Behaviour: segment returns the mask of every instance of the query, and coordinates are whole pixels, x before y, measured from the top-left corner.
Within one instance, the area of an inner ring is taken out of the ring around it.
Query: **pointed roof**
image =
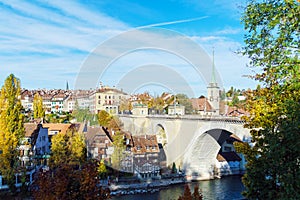
[[[214,48],[213,50],[213,54],[212,61],[213,59],[212,68],[212,72],[211,83],[217,83],[216,80],[215,73],[215,69],[214,56]]]

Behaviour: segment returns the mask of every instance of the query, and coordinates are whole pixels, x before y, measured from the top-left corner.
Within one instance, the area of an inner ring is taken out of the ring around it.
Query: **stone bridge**
[[[216,158],[223,142],[233,134],[241,140],[247,142],[250,138],[250,130],[243,127],[244,123],[240,118],[216,116],[209,116],[205,117],[197,116],[185,116],[153,115],[142,116],[128,115],[118,115],[124,124],[124,130],[130,131],[133,135],[144,134],[156,134],[159,143],[161,143],[166,154],[168,167],[174,162],[183,170],[187,176],[191,176],[196,173],[198,178],[196,179],[211,179],[213,167],[216,162]]]

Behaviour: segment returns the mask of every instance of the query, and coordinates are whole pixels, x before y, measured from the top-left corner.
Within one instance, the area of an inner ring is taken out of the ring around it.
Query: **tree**
[[[99,162],[97,170],[101,179],[103,179],[107,177],[107,170],[104,160],[103,159]]]
[[[53,166],[57,166],[67,161],[68,159],[68,139],[67,135],[60,133],[59,133],[51,137],[51,153],[50,162]]]
[[[101,110],[98,114],[98,119],[99,125],[104,127],[108,127],[111,117],[111,115],[105,111],[103,110]]]
[[[64,164],[68,163],[72,165],[79,165],[79,166],[85,161],[86,155],[86,147],[84,138],[82,134],[77,132],[71,133],[73,132],[69,132],[66,134],[59,133],[53,136],[51,140],[52,144],[51,149],[52,154],[50,158],[51,167],[55,168],[56,167],[62,164]]]
[[[120,131],[123,125],[123,124],[120,119],[116,116],[111,116],[109,121],[108,124],[108,128],[114,131]]]
[[[112,166],[114,169],[121,170],[121,162],[125,155],[124,152],[125,152],[124,135],[124,134],[119,131],[116,131],[112,138],[113,140],[112,144],[113,143],[114,150],[112,156],[111,155]]]
[[[120,102],[120,104],[119,109],[122,113],[131,111],[132,109],[132,105],[129,99],[123,98],[122,98]]]
[[[0,170],[4,178],[6,179],[11,190],[14,192],[15,188],[15,175],[18,171],[19,163],[19,153],[18,149],[21,140],[24,136],[24,117],[21,112],[22,108],[21,102],[19,97],[20,95],[20,80],[12,74],[7,77],[3,86],[1,90],[0,97]]]
[[[72,132],[68,133],[69,137],[69,150],[74,164],[78,164],[79,165],[85,161],[86,159],[86,151],[87,153],[85,139],[82,133],[78,132],[70,133]]]
[[[188,184],[185,184],[184,189],[184,194],[177,199],[180,200],[202,200],[203,198],[203,197],[202,193],[199,193],[199,188],[198,183],[194,188],[194,190],[193,195],[191,192]]]
[[[184,192],[183,196],[181,196],[177,199],[180,200],[192,200],[192,195],[188,184],[185,184],[184,188]]]
[[[193,200],[202,200],[203,198],[203,196],[201,192],[199,192],[199,185],[197,184],[194,188],[193,196]]]
[[[35,119],[40,118],[44,118],[45,116],[45,110],[43,106],[43,100],[41,96],[37,93],[34,95],[33,104],[34,117]]]
[[[300,169],[299,165],[300,155],[300,85],[300,72],[299,49],[300,42],[299,19],[300,8],[299,3],[294,0],[267,0],[265,1],[250,1],[246,7],[242,18],[245,28],[249,32],[245,37],[245,46],[242,53],[251,59],[250,66],[260,68],[260,72],[251,77],[261,82],[261,86],[252,92],[248,92],[246,105],[250,116],[244,118],[246,122],[245,127],[251,129],[253,146],[245,143],[235,144],[237,150],[245,154],[247,161],[247,172],[243,179],[246,190],[243,194],[249,199],[300,199]]]
[[[158,97],[154,98],[148,102],[148,108],[152,103],[152,108],[153,108],[159,112],[159,113],[163,113],[163,110],[165,105],[164,101],[161,97]]]
[[[73,112],[72,113],[72,117],[74,117],[75,118],[77,122],[88,122],[91,124],[89,125],[94,125],[98,124],[97,115],[90,112],[91,111],[87,108],[80,108],[78,104],[78,101],[75,102],[75,107]]]
[[[175,162],[173,162],[171,171],[173,174],[178,172],[177,171],[177,170]]]
[[[47,199],[51,200],[60,199],[72,200],[73,199],[85,199],[90,200],[95,199],[104,200],[110,198],[110,193],[109,189],[103,189],[99,184],[97,168],[97,163],[92,160],[84,163],[81,169],[75,169],[72,166],[65,163],[58,166],[54,169],[51,169],[47,172],[39,171],[38,176],[31,188],[33,195],[34,199],[40,200]]]
[[[185,113],[188,114],[192,114],[193,110],[192,104],[187,95],[183,94],[177,94],[176,97],[176,102],[177,102],[182,105],[185,106]]]

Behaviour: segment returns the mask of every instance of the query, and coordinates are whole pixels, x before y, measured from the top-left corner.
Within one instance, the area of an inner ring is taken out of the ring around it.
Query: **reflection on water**
[[[205,181],[195,182],[189,183],[190,188],[192,193],[194,187],[198,182],[199,187],[202,191],[204,199],[211,200],[231,200],[244,199],[241,193],[243,191],[244,187],[241,181],[241,176],[228,176],[230,177],[225,177],[221,179],[217,179],[209,181]],[[143,194],[131,195],[116,197],[111,198],[114,200],[157,200],[155,199],[162,200],[177,200],[179,196],[183,194],[184,185],[180,184],[182,185],[177,185],[171,186],[153,194]]]

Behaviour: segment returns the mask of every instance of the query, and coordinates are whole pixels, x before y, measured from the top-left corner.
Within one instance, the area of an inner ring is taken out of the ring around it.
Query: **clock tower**
[[[207,97],[208,101],[212,107],[214,114],[212,115],[219,115],[220,109],[220,89],[216,80],[215,73],[214,55],[214,50],[213,52],[213,56],[212,73],[211,80],[207,87]]]

